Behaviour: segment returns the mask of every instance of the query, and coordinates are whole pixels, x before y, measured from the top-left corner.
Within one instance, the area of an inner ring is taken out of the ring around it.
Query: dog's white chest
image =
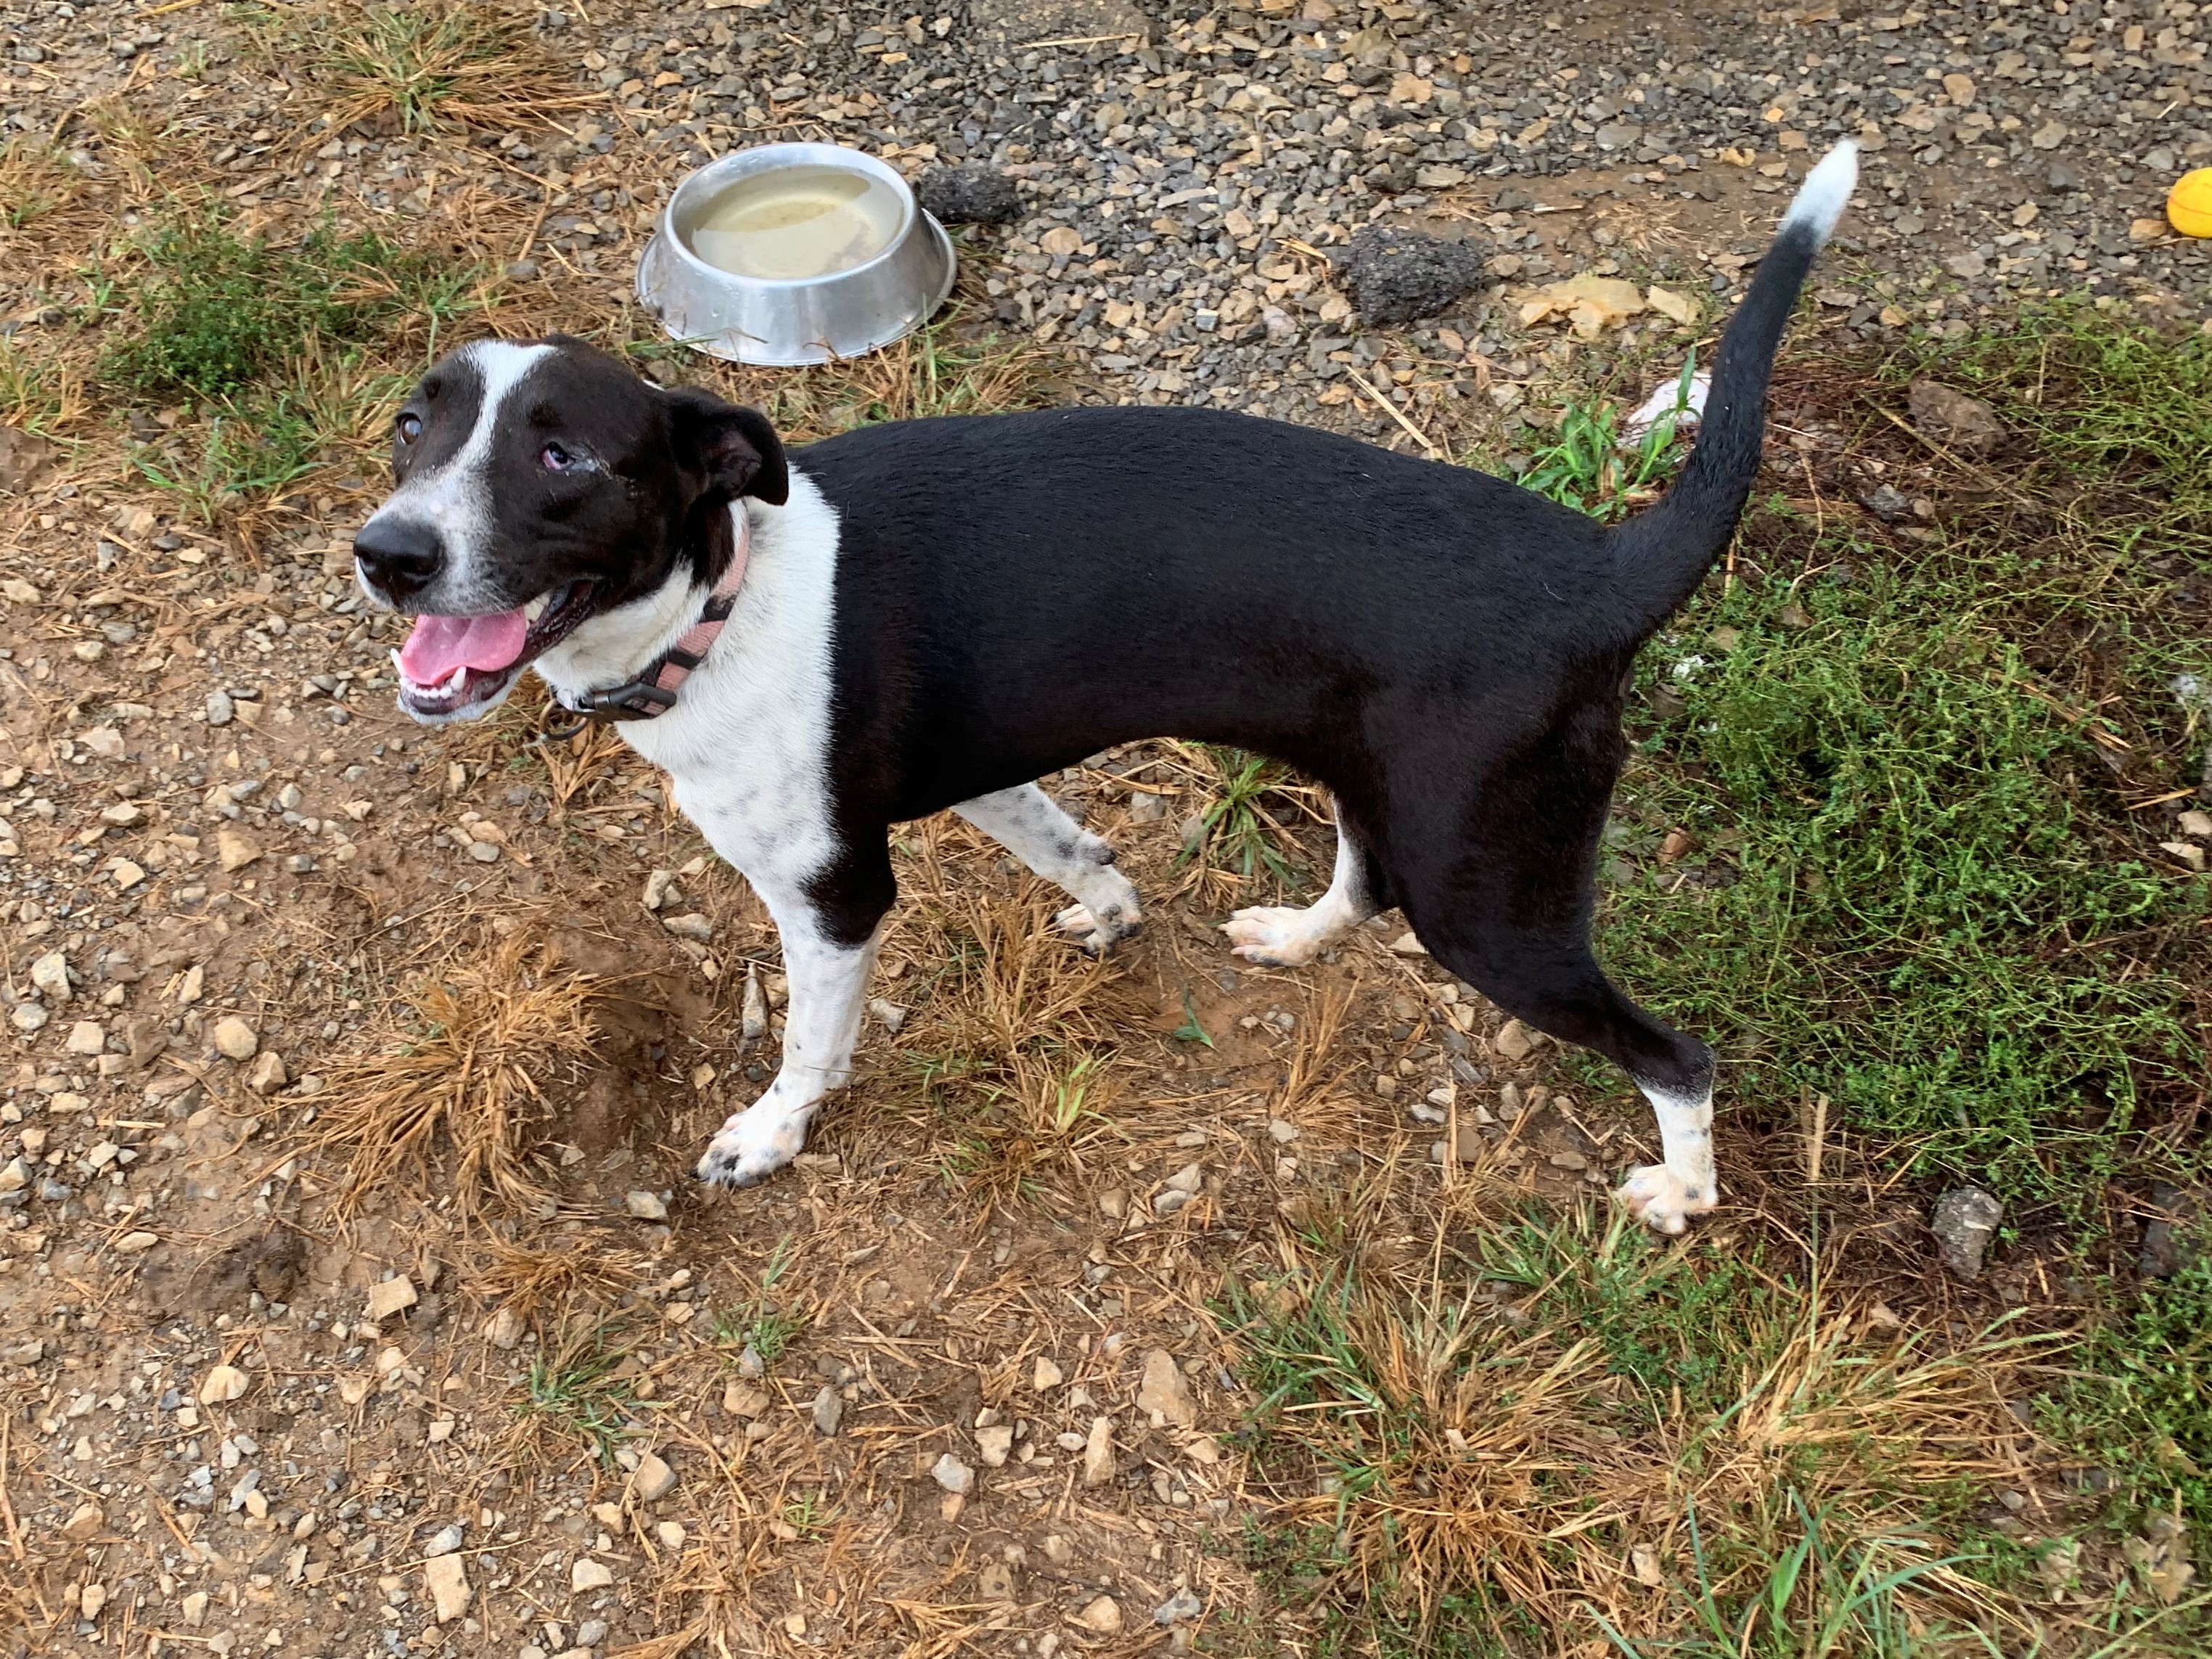
[[[673,801],[724,859],[756,880],[801,879],[830,862],[837,852],[830,810],[828,753],[832,695],[831,644],[838,536],[835,514],[812,483],[794,470],[787,506],[755,513],[750,562],[732,616],[700,666],[682,685],[678,706],[653,719],[623,723],[617,729],[634,750],[670,773]]]

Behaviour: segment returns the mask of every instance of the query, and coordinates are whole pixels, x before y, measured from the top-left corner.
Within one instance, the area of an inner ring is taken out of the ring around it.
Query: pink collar
[[[645,666],[632,680],[612,688],[585,691],[573,709],[589,721],[622,721],[654,718],[678,704],[679,689],[699,665],[726,623],[747,571],[750,538],[749,516],[741,504],[734,514],[734,548],[726,573],[711,593],[700,617],[666,652]]]

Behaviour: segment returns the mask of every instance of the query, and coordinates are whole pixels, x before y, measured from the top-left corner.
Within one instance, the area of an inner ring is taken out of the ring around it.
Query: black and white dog
[[[1603,975],[1589,946],[1595,849],[1625,750],[1620,715],[1636,652],[1690,595],[1729,538],[1758,469],[1771,362],[1804,278],[1856,184],[1855,150],[1846,143],[1809,174],[1722,344],[1699,436],[1682,476],[1656,507],[1612,529],[1498,479],[1291,425],[1191,408],[1095,408],[875,425],[787,454],[765,418],[694,390],[664,391],[576,340],[475,343],[437,363],[397,416],[394,493],[356,538],[358,579],[370,598],[420,618],[398,659],[401,708],[426,723],[483,715],[533,665],[563,704],[625,719],[623,737],[672,777],[674,799],[766,902],[780,929],[791,992],[781,1072],[758,1101],[722,1126],[698,1167],[708,1181],[747,1185],[793,1159],[824,1095],[848,1082],[874,950],[895,891],[886,828],[950,807],[1071,895],[1060,927],[1095,951],[1134,930],[1140,904],[1106,842],[1073,823],[1032,781],[1113,744],[1170,734],[1269,753],[1331,789],[1340,831],[1332,885],[1311,908],[1243,909],[1224,929],[1240,957],[1297,965],[1379,909],[1397,906],[1437,960],[1528,1024],[1612,1057],[1656,1108],[1664,1161],[1632,1172],[1618,1195],[1651,1226],[1674,1233],[1717,1199],[1710,1133],[1713,1054],[1631,1003]]]

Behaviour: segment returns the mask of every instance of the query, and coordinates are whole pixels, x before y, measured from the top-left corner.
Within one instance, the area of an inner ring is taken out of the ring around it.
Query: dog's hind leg
[[[1476,987],[1505,1012],[1557,1038],[1593,1049],[1615,1061],[1650,1102],[1657,1115],[1663,1161],[1632,1171],[1616,1194],[1633,1214],[1660,1232],[1681,1233],[1689,1217],[1712,1210],[1718,1200],[1711,1123],[1714,1055],[1704,1043],[1674,1030],[1631,1001],[1604,975],[1591,951],[1592,880],[1620,741],[1608,709],[1595,707],[1454,799],[1431,792],[1417,822],[1395,823],[1387,855],[1410,924],[1435,960]],[[1450,775],[1431,757],[1425,775]]]
[[[1331,884],[1321,898],[1309,908],[1254,907],[1237,911],[1222,928],[1237,956],[1264,965],[1291,967],[1305,965],[1351,928],[1390,906],[1387,882],[1381,869],[1347,821],[1340,801],[1337,805],[1339,835]]]
[[[715,1185],[752,1186],[787,1164],[803,1150],[809,1127],[826,1094],[849,1083],[868,981],[882,933],[881,921],[896,893],[886,853],[878,848],[873,857],[855,856],[810,882],[790,884],[749,878],[777,924],[788,988],[781,1064],[769,1087],[752,1105],[726,1120],[696,1167],[698,1177]]]
[[[1429,906],[1409,899],[1407,914],[1425,947],[1437,961],[1475,986],[1504,1011],[1557,1038],[1592,1048],[1611,1059],[1632,1079],[1656,1110],[1663,1161],[1632,1170],[1616,1195],[1633,1214],[1660,1232],[1683,1232],[1688,1218],[1714,1209],[1718,1195],[1711,1133],[1714,1058],[1707,1046],[1669,1027],[1628,1000],[1606,977],[1591,953],[1578,916],[1555,927],[1507,926],[1469,911],[1439,919]]]
[[[1139,930],[1143,917],[1135,889],[1115,866],[1113,848],[1102,838],[1084,830],[1034,782],[957,804],[951,810],[998,842],[1035,873],[1058,884],[1078,902],[1056,915],[1054,927],[1096,955]]]

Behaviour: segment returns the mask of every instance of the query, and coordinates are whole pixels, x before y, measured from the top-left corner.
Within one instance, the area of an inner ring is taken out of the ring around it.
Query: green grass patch
[[[1623,979],[1673,1018],[1718,1040],[1737,1098],[1785,1111],[1808,1091],[1831,1094],[1858,1128],[1915,1145],[1927,1163],[1981,1171],[2007,1193],[2094,1199],[2094,1184],[2114,1168],[2148,1078],[2179,1082],[2191,1064],[2190,998],[2178,963],[2152,960],[2126,976],[2099,939],[2142,933],[2203,913],[2204,888],[2155,868],[2099,831],[2105,812],[2083,797],[2084,775],[2101,769],[2092,744],[2033,690],[2039,678],[1993,611],[2010,602],[2003,556],[1942,552],[1864,567],[1853,583],[1814,585],[1798,600],[1746,586],[1684,619],[1685,641],[1733,630],[1732,649],[1654,653],[1644,675],[1679,698],[1681,710],[1650,737],[1622,793],[1646,833],[1682,827],[1707,854],[1686,866],[1646,863],[1607,907],[1603,952]],[[1795,628],[1777,614],[1796,602],[1810,622]]]
[[[344,236],[325,223],[294,246],[239,235],[212,206],[182,204],[159,223],[127,261],[90,278],[120,333],[100,360],[103,383],[143,399],[181,399],[197,410],[174,441],[139,448],[134,460],[148,481],[179,494],[191,514],[208,522],[240,501],[272,496],[313,470],[326,450],[356,436],[364,407],[390,401],[405,385],[405,374],[369,366],[420,341],[424,360],[435,355],[441,336],[472,307],[476,272],[367,232]]]
[[[1949,479],[1973,499],[1929,542],[1876,540],[1853,518],[1817,528],[1775,502],[1753,512],[1741,546],[1773,576],[1708,588],[1645,654],[1639,672],[1649,723],[1621,791],[1601,950],[1631,991],[1722,1049],[1729,1096],[1774,1118],[1825,1092],[1860,1130],[1906,1146],[1921,1165],[1969,1170],[2008,1195],[2047,1198],[2086,1220],[2103,1180],[2133,1158],[2148,1105],[2185,1098],[2201,1071],[2208,887],[2156,853],[2158,817],[2130,810],[2143,798],[2194,782],[2202,742],[2172,690],[2179,673],[2212,681],[2212,641],[2175,609],[2176,588],[2207,571],[2204,534],[2212,528],[2212,366],[2202,336],[2172,341],[2097,313],[2068,309],[1943,357],[1931,345],[1887,368],[1894,380],[1932,372],[1991,399],[2017,434],[2015,453]],[[1694,851],[1668,864],[1651,856],[1669,828],[1689,831]]]
[[[1537,1297],[1547,1316],[1602,1345],[1612,1373],[1636,1384],[1623,1398],[1633,1415],[1651,1423],[1673,1408],[1673,1397],[1694,1413],[1719,1415],[1738,1397],[1746,1370],[1771,1362],[1776,1340],[1788,1328],[1776,1316],[1790,1291],[1767,1283],[1759,1248],[1736,1241],[1711,1253],[1663,1246],[1643,1229],[1616,1230],[1594,1243],[1578,1224],[1532,1218],[1517,1228],[1483,1237],[1482,1272],[1493,1285]]]
[[[2107,1515],[2116,1523],[2136,1529],[2154,1515],[2177,1515],[2188,1524],[2200,1559],[2212,1548],[2212,1238],[2199,1238],[2193,1259],[2169,1280],[2148,1282],[2130,1300],[2118,1298],[2073,1353],[2063,1383],[2041,1401],[2041,1429],[2055,1442],[2105,1474],[2111,1497]]]
[[[526,1432],[546,1431],[592,1453],[602,1464],[611,1465],[617,1448],[632,1435],[628,1419],[636,1398],[635,1381],[618,1374],[629,1352],[611,1343],[605,1327],[593,1324],[574,1332],[560,1347],[533,1358],[512,1411]]]
[[[749,1349],[763,1365],[773,1364],[808,1328],[811,1322],[804,1311],[781,1305],[771,1294],[792,1266],[792,1242],[787,1236],[779,1241],[762,1273],[759,1294],[716,1315],[713,1329],[716,1346],[738,1356]]]
[[[2212,337],[2194,328],[2175,335],[2078,297],[2029,310],[2004,329],[1982,331],[1949,346],[1926,340],[1904,349],[1884,368],[1892,385],[1931,373],[1992,404],[2025,444],[2001,457],[1994,470],[2057,489],[2067,532],[2107,549],[2128,548],[2145,557],[2173,548],[2202,558],[2212,526]]]
[[[464,310],[474,274],[368,232],[343,236],[325,223],[293,247],[237,235],[213,208],[185,206],[160,225],[144,242],[143,265],[121,280],[129,333],[102,358],[103,375],[112,383],[149,396],[187,396],[215,401],[234,398],[261,384],[308,354],[313,342],[353,346],[383,343],[402,325],[428,325],[433,336]]]
[[[1290,769],[1273,760],[1236,748],[1201,743],[1177,743],[1173,747],[1188,762],[1204,792],[1203,803],[1177,856],[1178,868],[1194,863],[1229,880],[1239,894],[1272,884],[1276,890],[1295,891],[1305,884],[1297,860],[1302,854],[1291,827],[1304,812],[1291,791],[1295,781]]]
[[[1693,356],[1685,361],[1675,385],[1674,406],[1629,447],[1620,443],[1622,413],[1613,402],[1602,395],[1571,402],[1561,410],[1557,438],[1533,454],[1518,480],[1524,487],[1607,523],[1626,516],[1635,507],[1652,498],[1688,453],[1674,441],[1678,422],[1686,409],[1695,368]]]
[[[1834,1537],[1837,1528],[1830,1511],[1814,1512],[1795,1490],[1786,1496],[1797,1528],[1763,1556],[1730,1591],[1721,1587],[1719,1565],[1708,1550],[1693,1497],[1688,1500],[1686,1517],[1693,1577],[1677,1594],[1692,1615],[1689,1633],[1660,1641],[1631,1639],[1600,1617],[1607,1638],[1626,1659],[1657,1659],[1660,1655],[1717,1659],[1807,1659],[1847,1654],[1869,1659],[1899,1659],[1941,1649],[1921,1639],[1925,1632],[1901,1605],[1899,1592],[1955,1561],[1931,1558],[1917,1539]]]

